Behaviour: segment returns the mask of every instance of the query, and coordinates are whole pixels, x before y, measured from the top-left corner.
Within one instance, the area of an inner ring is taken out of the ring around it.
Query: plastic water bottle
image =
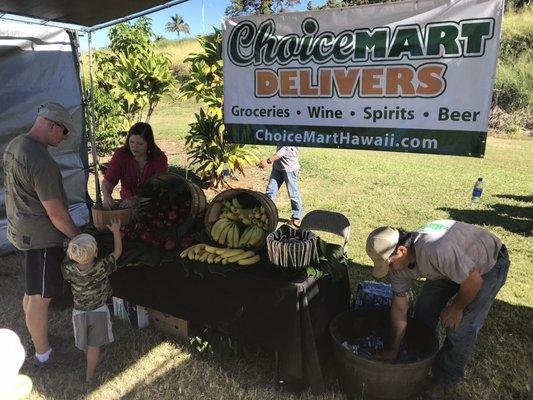
[[[473,189],[472,193],[471,202],[474,203],[478,203],[482,194],[483,190],[483,178],[479,177],[476,182]]]
[[[227,162],[225,162],[224,165],[222,173],[222,177],[223,181],[228,182],[230,179],[230,171],[229,166]]]

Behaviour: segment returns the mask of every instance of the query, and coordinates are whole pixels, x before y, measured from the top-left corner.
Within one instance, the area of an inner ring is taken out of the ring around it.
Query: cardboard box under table
[[[183,262],[177,261],[156,266],[124,266],[110,276],[114,294],[137,304],[163,312],[196,324],[213,327],[237,339],[261,346],[276,352],[278,359],[278,378],[283,382],[309,384],[314,394],[324,391],[324,384],[317,345],[317,340],[326,338],[329,323],[333,317],[348,308],[350,295],[348,276],[344,265],[340,275],[333,279],[331,275],[326,275],[319,279],[307,276],[306,272],[287,274],[272,266],[265,255],[262,262],[246,269],[233,270],[222,274],[208,273],[201,276],[191,273]]]
[[[177,337],[183,340],[188,339],[188,321],[164,313],[157,310],[152,309],[148,309],[148,312],[153,325],[156,329],[165,333],[169,335]]]

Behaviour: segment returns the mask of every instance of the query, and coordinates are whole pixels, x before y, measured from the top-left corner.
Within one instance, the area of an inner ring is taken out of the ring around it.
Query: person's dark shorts
[[[40,295],[44,298],[53,298],[61,295],[63,291],[63,283],[64,281],[61,270],[61,264],[64,258],[65,253],[62,247],[53,247],[44,249],[32,249],[24,251],[24,269],[26,285],[26,295]]]

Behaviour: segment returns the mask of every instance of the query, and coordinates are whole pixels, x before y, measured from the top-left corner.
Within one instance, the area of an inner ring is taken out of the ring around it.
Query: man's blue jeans
[[[298,188],[298,177],[299,171],[288,172],[276,170],[273,167],[269,180],[266,191],[267,196],[274,201],[275,201],[279,189],[284,182],[286,183],[288,194],[290,199],[293,219],[301,219],[302,217],[303,207]]]
[[[482,326],[498,292],[505,283],[510,262],[506,248],[502,246],[499,257],[493,268],[482,276],[483,280],[482,287],[472,302],[465,308],[463,318],[458,328],[454,330],[448,328],[443,346],[437,354],[433,367],[433,376],[446,385],[456,385],[464,376],[465,367],[473,350],[477,335]],[[458,292],[460,285],[449,280],[429,280],[424,284],[415,306],[415,317],[431,329],[435,330],[442,310],[447,304],[450,298]]]

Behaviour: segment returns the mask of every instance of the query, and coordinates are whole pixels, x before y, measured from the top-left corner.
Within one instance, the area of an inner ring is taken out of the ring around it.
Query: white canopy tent
[[[61,168],[66,192],[69,200],[69,210],[77,225],[85,225],[89,220],[87,186],[89,166],[87,154],[87,139],[91,141],[93,159],[92,166],[94,172],[98,170],[94,133],[94,124],[86,119],[88,103],[83,96],[84,81],[80,78],[81,64],[78,31],[87,33],[89,48],[90,76],[90,96],[92,100],[92,56],[91,33],[100,29],[188,1],[178,0],[167,2],[151,0],[119,0],[111,2],[104,0],[73,0],[66,2],[62,0],[43,1],[34,0],[0,1],[0,108],[0,149],[1,155],[12,138],[28,131],[35,119],[39,105],[49,101],[61,102],[74,116],[76,132],[58,147],[49,150]],[[6,238],[6,219],[4,198],[3,171],[0,171],[0,255],[14,250]],[[100,190],[97,178],[96,199],[100,201]]]

